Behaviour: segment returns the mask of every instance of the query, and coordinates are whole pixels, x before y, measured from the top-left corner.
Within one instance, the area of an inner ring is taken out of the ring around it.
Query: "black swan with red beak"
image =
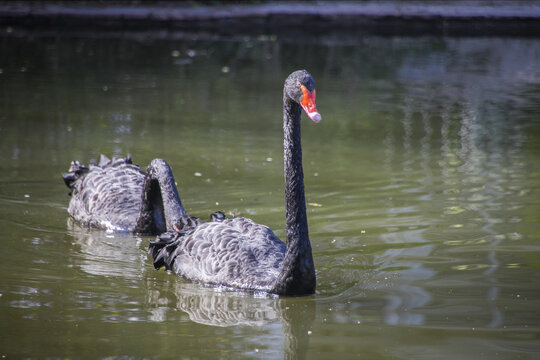
[[[315,123],[320,122],[321,116],[317,111],[315,101],[315,83],[308,71],[302,70],[291,74],[285,81],[283,96],[284,164],[286,215],[286,229],[287,243],[282,242],[268,227],[243,217],[205,223],[192,227],[164,234],[148,246],[154,260],[155,268],[163,267],[189,280],[202,283],[290,296],[309,295],[314,293],[316,288],[316,277],[311,245],[309,238],[304,189],[300,125],[302,108]]]

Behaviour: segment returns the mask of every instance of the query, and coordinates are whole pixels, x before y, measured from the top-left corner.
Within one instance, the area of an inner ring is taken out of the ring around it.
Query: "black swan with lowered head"
[[[197,218],[191,216],[183,209],[172,172],[168,164],[163,159],[156,159],[151,162],[145,173],[136,165],[132,164],[131,158],[109,159],[102,154],[99,163],[88,168],[77,161],[72,162],[69,172],[63,175],[64,182],[70,190],[71,199],[69,205],[68,211],[73,218],[82,225],[115,231],[157,235],[167,231],[181,228],[185,229],[196,226],[205,222]],[[211,220],[219,220],[225,218],[221,213],[214,213]]]
[[[222,219],[192,227],[180,228],[175,232],[168,232],[158,237],[157,241],[150,243],[149,248],[154,260],[154,266],[158,269],[163,266],[184,278],[197,282],[256,291],[262,291],[280,295],[307,295],[315,293],[316,283],[316,276],[308,230],[303,177],[300,124],[302,108],[316,124],[322,119],[315,105],[315,83],[308,71],[302,70],[293,72],[285,81],[283,96],[284,162],[286,213],[286,229],[287,243],[282,242],[269,228],[245,218]]]

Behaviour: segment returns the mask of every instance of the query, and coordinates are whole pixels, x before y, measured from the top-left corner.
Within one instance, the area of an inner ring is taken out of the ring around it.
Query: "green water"
[[[317,37],[219,37],[209,34],[163,33],[52,33],[0,29],[0,348],[2,358],[28,358],[337,359],[535,359],[540,353],[540,39],[342,36],[336,33]],[[184,205],[191,214],[204,217],[216,210],[249,217],[272,228],[284,239],[281,102],[283,79],[297,68],[308,68],[317,82],[317,106],[324,119],[319,125],[303,119],[304,169],[310,231],[318,277],[316,296],[284,299],[193,285],[163,271],[155,271],[145,249],[150,238],[83,229],[70,221],[66,210],[70,198],[60,176],[74,159],[93,162],[102,153],[119,156],[130,154],[142,167],[158,156],[167,160],[173,168]]]

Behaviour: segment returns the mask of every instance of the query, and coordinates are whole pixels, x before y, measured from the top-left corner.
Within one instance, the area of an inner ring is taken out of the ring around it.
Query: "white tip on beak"
[[[313,122],[318,123],[322,120],[322,119],[321,115],[317,112],[316,112],[308,114],[308,115],[312,120]]]

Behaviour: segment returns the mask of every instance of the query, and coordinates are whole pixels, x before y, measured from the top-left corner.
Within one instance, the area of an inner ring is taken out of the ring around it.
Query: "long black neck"
[[[172,171],[167,163],[161,159],[154,159],[148,167],[144,182],[143,188],[141,208],[135,232],[146,234],[158,234],[172,229],[179,222],[180,218],[187,214],[182,205],[176,186]]]
[[[284,118],[283,122],[284,132],[284,166],[285,188],[286,218],[287,248],[282,270],[274,286],[274,293],[285,295],[302,295],[314,293],[316,281],[311,245],[309,239],[304,189],[303,171],[302,164],[301,133],[300,121],[301,117],[301,107],[284,94]]]

